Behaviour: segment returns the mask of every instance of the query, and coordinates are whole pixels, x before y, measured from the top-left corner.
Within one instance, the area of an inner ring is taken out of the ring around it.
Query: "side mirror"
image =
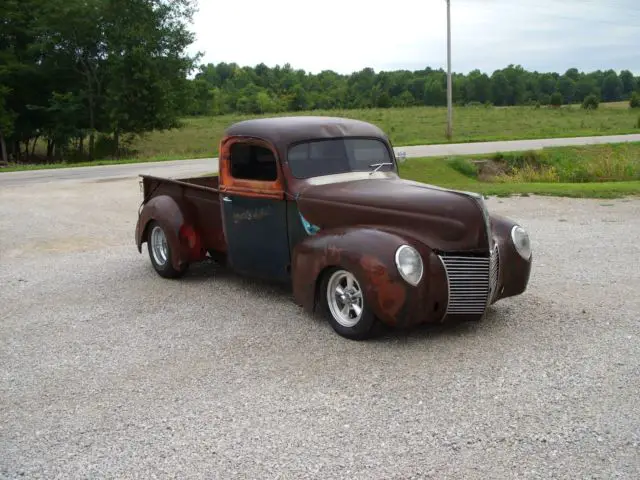
[[[406,160],[406,152],[402,151],[398,152],[397,152],[396,156],[397,162],[401,164],[405,162]]]

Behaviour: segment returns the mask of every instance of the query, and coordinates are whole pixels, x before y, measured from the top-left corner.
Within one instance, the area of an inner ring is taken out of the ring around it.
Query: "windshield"
[[[293,176],[299,179],[357,171],[393,171],[395,167],[394,162],[385,144],[379,140],[354,138],[339,138],[341,139],[317,140],[298,144],[290,148],[288,154],[288,162]],[[391,165],[378,166],[381,163],[390,163]]]

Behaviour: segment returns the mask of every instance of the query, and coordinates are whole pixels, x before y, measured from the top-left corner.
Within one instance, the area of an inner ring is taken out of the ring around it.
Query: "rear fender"
[[[154,219],[164,230],[171,249],[174,254],[172,260],[173,267],[179,269],[186,263],[203,259],[206,253],[202,245],[201,237],[195,226],[195,216],[191,213],[186,205],[181,206],[171,197],[167,195],[159,195],[146,203],[140,213],[136,227],[136,244],[139,252],[142,252],[142,244],[146,242],[149,223]]]
[[[398,273],[395,263],[395,252],[400,245],[411,243],[399,235],[375,228],[362,227],[360,228],[344,228],[322,231],[303,240],[294,248],[292,263],[292,275],[293,293],[296,301],[308,311],[314,311],[320,298],[319,286],[326,271],[332,267],[342,267],[351,271],[360,280],[365,300],[377,318],[390,325],[400,325],[411,316],[410,311],[420,299],[425,279],[416,287],[407,284]]]

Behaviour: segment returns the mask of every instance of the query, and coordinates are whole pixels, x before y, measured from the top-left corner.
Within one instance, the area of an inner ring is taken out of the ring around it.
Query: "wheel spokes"
[[[349,274],[346,278],[347,286],[348,289],[352,290],[354,287],[354,281],[352,276],[350,275]]]
[[[334,273],[328,281],[326,294],[332,316],[338,323],[345,327],[350,328],[358,324],[362,316],[364,309],[363,294],[356,278],[348,271],[342,270]]]

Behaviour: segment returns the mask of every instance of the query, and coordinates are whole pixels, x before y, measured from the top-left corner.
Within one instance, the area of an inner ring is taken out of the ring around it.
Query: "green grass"
[[[637,127],[637,112],[617,106],[602,107],[594,111],[586,111],[574,105],[559,109],[526,107],[490,108],[483,107],[455,107],[454,112],[454,135],[452,142],[458,143],[488,141],[640,133]],[[410,108],[376,109],[298,112],[293,115],[325,115],[357,118],[376,124],[386,132],[396,146],[448,143],[445,135],[446,119],[446,108],[424,107]],[[145,156],[169,155],[175,158],[194,158],[217,155],[218,143],[226,127],[234,122],[259,116],[226,115],[228,116],[190,118],[184,119],[185,128],[163,132],[154,132],[134,142],[132,148]]]
[[[623,144],[551,148],[536,152],[507,154],[494,156],[500,158],[503,163],[514,169],[514,174],[492,181],[481,180],[472,161],[488,157],[477,156],[461,157],[408,159],[400,168],[401,177],[448,188],[472,191],[488,195],[504,196],[516,194],[530,194],[590,198],[615,198],[640,195],[640,143]],[[552,178],[544,174],[544,167],[555,166],[560,174]],[[531,172],[530,179],[523,175],[522,170]],[[542,165],[542,173],[536,177],[535,172]],[[602,177],[608,181],[600,181]],[[528,170],[532,165],[537,166]],[[579,181],[571,180],[576,177]]]
[[[640,133],[638,112],[624,106],[623,101],[609,104],[602,104],[596,111],[587,111],[576,105],[565,106],[561,108],[507,107],[454,107],[453,143],[458,143],[503,140],[529,139]],[[212,157],[218,155],[218,144],[226,127],[238,121],[259,116],[241,115],[227,115],[214,117],[192,117],[183,119],[184,127],[165,131],[155,131],[134,140],[130,147],[132,152],[127,158],[116,161],[105,159],[90,163],[74,163],[62,164],[63,167],[183,159]],[[448,143],[445,136],[446,118],[446,108],[434,107],[405,108],[346,110],[282,113],[276,115],[328,115],[361,119],[378,125],[389,135],[395,146]],[[0,171],[22,170],[21,165]],[[44,168],[59,168],[55,165]]]

